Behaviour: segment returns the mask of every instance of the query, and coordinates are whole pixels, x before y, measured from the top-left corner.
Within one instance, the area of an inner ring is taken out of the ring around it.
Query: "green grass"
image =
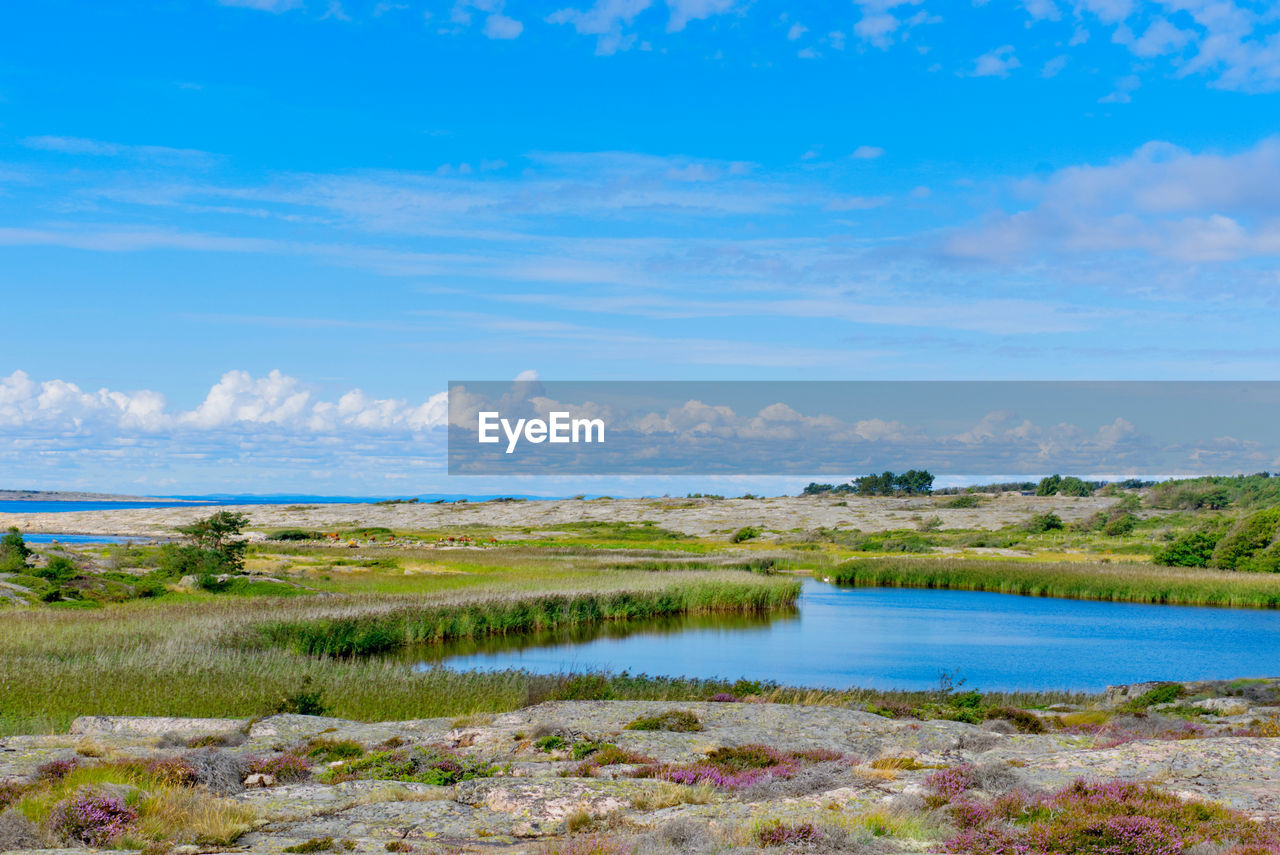
[[[1280,574],[1250,574],[1186,568],[1172,568],[1141,564],[1110,564],[1075,562],[1033,562],[922,558],[914,559],[852,559],[833,568],[814,570],[814,575],[838,584],[862,586],[938,588],[994,592],[1023,595],[1143,603],[1280,608]]]
[[[495,597],[483,600],[437,606],[408,606],[372,613],[364,612],[300,620],[274,621],[254,628],[269,643],[309,655],[350,656],[386,652],[410,645],[491,636],[506,636],[553,630],[563,627],[615,621],[647,620],[661,617],[713,613],[761,613],[794,605],[801,586],[796,580],[775,580],[746,576],[740,579],[694,580],[653,590],[592,592],[519,597]]]

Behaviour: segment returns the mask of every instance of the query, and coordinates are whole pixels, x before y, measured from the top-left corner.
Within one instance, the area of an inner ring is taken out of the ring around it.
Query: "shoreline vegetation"
[[[1155,604],[1249,608],[1280,608],[1280,576],[1273,574],[1234,573],[1229,571],[1164,567],[1145,564],[1102,564],[1075,562],[1037,562],[935,558],[880,558],[852,558],[832,568],[818,568],[811,572],[815,578],[838,585],[854,587],[894,587],[977,591],[1039,597]]]
[[[1280,517],[1271,511],[1280,480],[1269,476],[1103,486],[1068,477],[1000,490],[924,495],[928,473],[886,474],[812,496],[781,498],[695,496],[663,499],[308,506],[101,512],[97,519],[163,522],[170,542],[147,545],[32,544],[13,531],[0,537],[0,734],[61,731],[81,715],[260,716],[282,709],[312,709],[311,697],[333,715],[359,720],[394,720],[510,711],[551,698],[704,701],[716,695],[872,709],[921,702],[919,693],[788,687],[764,683],[650,677],[626,673],[539,675],[521,672],[457,672],[441,667],[415,671],[381,654],[415,644],[504,636],[696,614],[762,614],[793,607],[806,574],[839,584],[928,587],[1128,602],[1249,607],[1280,607],[1280,573],[1259,572],[1276,552]],[[1044,707],[1066,696],[1034,692],[996,696],[1011,706]],[[858,496],[874,487],[908,495]],[[1154,558],[1208,566],[1162,566]]]

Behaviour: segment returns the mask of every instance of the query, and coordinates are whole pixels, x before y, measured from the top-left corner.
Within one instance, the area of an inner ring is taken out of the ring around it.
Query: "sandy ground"
[[[749,525],[780,532],[826,527],[870,531],[914,527],[918,520],[940,517],[943,528],[992,529],[1026,521],[1032,514],[1052,510],[1068,522],[1086,517],[1118,501],[1112,498],[1032,497],[1007,493],[987,500],[978,508],[955,509],[943,507],[951,497],[887,498],[831,497],[781,497],[761,499],[681,499],[561,500],[451,504],[328,504],[315,506],[277,505],[225,506],[249,515],[252,527],[263,529],[294,527],[329,531],[360,526],[382,526],[402,530],[438,530],[472,526],[491,528],[528,528],[547,531],[565,523],[589,521],[650,521],[662,527],[698,537],[719,534]],[[175,528],[212,513],[211,507],[124,509],[73,512],[0,514],[0,529],[16,525],[21,531],[72,534],[112,534],[157,537],[173,536]]]

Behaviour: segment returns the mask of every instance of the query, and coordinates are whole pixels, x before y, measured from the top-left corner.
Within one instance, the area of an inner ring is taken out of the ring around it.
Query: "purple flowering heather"
[[[80,792],[54,806],[51,816],[51,824],[55,832],[71,841],[101,847],[125,831],[130,824],[137,819],[137,813],[120,798],[96,792]]]

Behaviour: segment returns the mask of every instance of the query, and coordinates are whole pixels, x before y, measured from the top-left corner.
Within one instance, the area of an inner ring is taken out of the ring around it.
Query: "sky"
[[[686,380],[1276,379],[1280,360],[1280,6],[1259,0],[862,0],[800,5],[756,0],[470,0],[155,0],[123,4],[44,0],[8,8],[0,36],[0,282],[6,325],[0,340],[0,476],[1,486],[139,492],[300,492],[371,495],[502,490],[508,484],[447,478],[440,439],[449,379]],[[529,482],[514,493],[569,487]]]

